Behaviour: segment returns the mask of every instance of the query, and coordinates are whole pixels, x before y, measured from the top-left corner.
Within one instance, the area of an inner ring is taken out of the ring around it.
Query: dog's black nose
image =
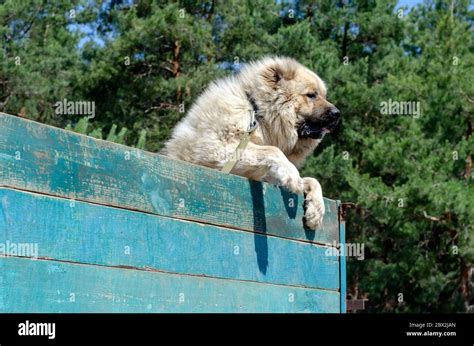
[[[335,120],[338,119],[339,119],[340,115],[340,111],[335,107],[334,107],[330,109],[328,113],[329,113],[329,117]]]

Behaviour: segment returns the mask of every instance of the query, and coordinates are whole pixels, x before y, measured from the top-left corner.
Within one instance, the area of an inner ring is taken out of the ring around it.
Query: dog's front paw
[[[284,187],[291,192],[298,194],[303,192],[304,186],[303,180],[300,178],[299,174],[297,175],[293,175],[289,174],[284,177],[281,181],[280,185]]]
[[[305,199],[304,204],[304,216],[303,221],[306,228],[313,230],[319,229],[322,225],[323,219],[325,212],[324,200],[321,195],[317,197],[308,195]]]
[[[283,163],[273,165],[263,180],[276,185],[281,186],[285,188],[291,192],[298,194],[304,192],[304,182],[295,166],[288,161],[285,165],[284,161]]]

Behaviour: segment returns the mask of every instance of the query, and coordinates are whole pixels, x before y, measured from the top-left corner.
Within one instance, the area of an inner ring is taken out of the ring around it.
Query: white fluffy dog
[[[293,193],[305,193],[305,226],[311,229],[320,228],[325,211],[321,186],[317,180],[311,177],[301,178],[297,168],[302,165],[306,156],[311,153],[321,141],[325,134],[332,131],[339,121],[340,113],[338,109],[326,100],[326,85],[316,74],[293,59],[281,57],[267,57],[248,64],[236,75],[212,83],[197,100],[188,113],[173,130],[171,139],[166,143],[163,153],[169,157],[221,170],[229,160],[234,160],[231,173],[257,180],[261,180],[284,187]],[[247,147],[236,154],[236,148],[245,136],[249,136]],[[254,131],[250,132],[249,128],[256,119],[257,125]]]

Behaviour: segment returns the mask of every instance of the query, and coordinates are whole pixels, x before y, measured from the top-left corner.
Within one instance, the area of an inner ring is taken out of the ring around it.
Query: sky
[[[396,7],[409,6],[407,7],[412,7],[423,2],[423,0],[399,0],[398,2],[398,6]]]

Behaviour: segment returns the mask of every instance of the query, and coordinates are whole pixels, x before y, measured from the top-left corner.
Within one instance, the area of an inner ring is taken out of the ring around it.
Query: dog
[[[221,170],[230,160],[235,159],[230,173],[256,180],[264,181],[281,186],[294,193],[305,193],[303,226],[313,230],[320,228],[325,212],[322,190],[319,182],[313,177],[300,177],[297,167],[301,167],[306,157],[311,154],[326,134],[332,132],[340,121],[340,111],[326,99],[327,91],[325,84],[319,76],[292,58],[270,56],[248,63],[236,75],[215,81],[209,85],[192,106],[189,112],[174,128],[161,153],[171,158]],[[248,136],[248,144],[239,154],[236,160],[236,150],[244,136]]]

